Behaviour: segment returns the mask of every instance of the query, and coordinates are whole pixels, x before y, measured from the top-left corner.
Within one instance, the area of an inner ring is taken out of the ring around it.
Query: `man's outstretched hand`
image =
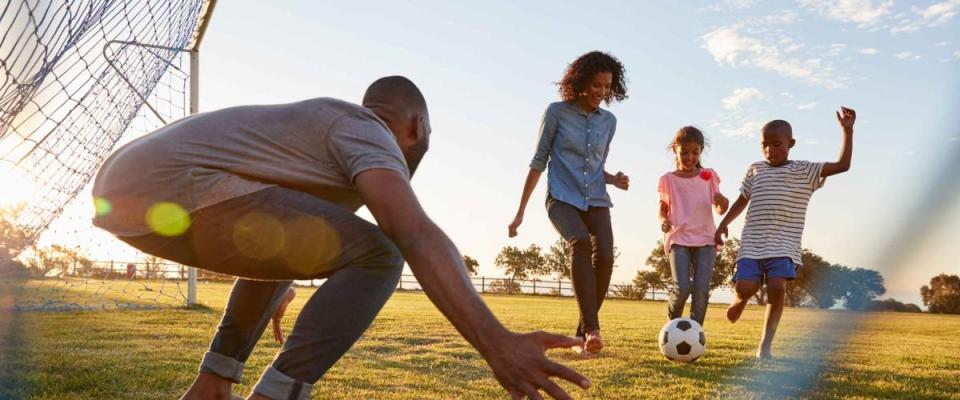
[[[540,389],[553,398],[565,400],[571,398],[562,388],[549,378],[556,377],[566,380],[586,389],[590,387],[590,382],[586,377],[567,367],[548,359],[545,355],[546,350],[557,348],[567,348],[583,344],[582,339],[563,336],[539,331],[525,334],[509,333],[501,342],[499,348],[485,356],[500,384],[508,391],[513,399],[519,399],[525,397],[536,400],[542,399]]]

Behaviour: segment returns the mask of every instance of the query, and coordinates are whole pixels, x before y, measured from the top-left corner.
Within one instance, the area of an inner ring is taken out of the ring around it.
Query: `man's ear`
[[[793,148],[796,143],[796,140],[795,139],[791,139],[790,141],[789,148]]]
[[[429,134],[429,123],[426,116],[424,114],[420,114],[415,117],[414,121],[414,125],[415,139],[418,141],[422,140],[425,136]]]

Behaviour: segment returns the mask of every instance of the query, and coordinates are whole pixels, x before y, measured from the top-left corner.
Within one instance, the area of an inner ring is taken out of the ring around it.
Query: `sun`
[[[19,171],[3,163],[0,163],[0,207],[9,207],[23,203],[28,203],[35,192],[36,187],[31,180],[26,177]]]

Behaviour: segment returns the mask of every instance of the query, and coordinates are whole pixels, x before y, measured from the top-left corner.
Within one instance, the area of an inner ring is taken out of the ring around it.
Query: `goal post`
[[[23,288],[46,297],[24,309],[81,309],[114,308],[115,300],[93,305],[86,300],[60,307],[60,299],[69,297],[81,287],[92,287],[91,280],[127,275],[138,278],[146,270],[149,276],[179,282],[185,278],[185,292],[178,282],[175,296],[161,295],[163,299],[181,298],[180,305],[197,304],[197,278],[207,276],[192,269],[170,266],[172,271],[158,274],[123,255],[130,270],[123,274],[119,265],[96,263],[87,268],[78,263],[87,244],[81,243],[85,236],[95,236],[90,225],[90,200],[82,196],[99,166],[118,143],[199,111],[199,49],[217,1],[213,0],[148,0],[124,1],[68,0],[13,0],[0,7],[0,187],[6,187],[0,198],[0,283],[14,281],[5,277],[18,274],[32,277]],[[55,261],[66,256],[74,257],[72,268],[58,268]],[[11,186],[22,188],[20,199],[7,199]],[[116,282],[107,282],[93,290],[98,295],[107,290]],[[158,293],[166,290],[166,283],[143,291]],[[66,278],[55,285],[52,281],[61,275]],[[111,256],[91,255],[95,260]]]

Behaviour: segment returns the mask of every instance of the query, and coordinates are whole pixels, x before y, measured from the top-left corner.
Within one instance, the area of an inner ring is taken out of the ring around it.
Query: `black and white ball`
[[[700,324],[693,320],[686,318],[678,318],[670,321],[665,324],[660,331],[658,341],[662,353],[667,359],[678,362],[690,363],[695,361],[705,353],[705,349],[706,341],[704,332]]]

